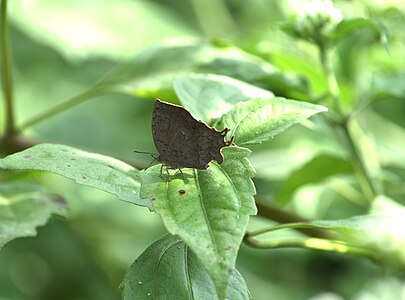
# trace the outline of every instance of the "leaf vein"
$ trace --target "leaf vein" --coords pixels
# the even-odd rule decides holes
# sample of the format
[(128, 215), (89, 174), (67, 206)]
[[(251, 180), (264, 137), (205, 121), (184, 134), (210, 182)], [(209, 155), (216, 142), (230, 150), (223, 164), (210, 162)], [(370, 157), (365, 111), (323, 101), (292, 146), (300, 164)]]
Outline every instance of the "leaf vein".
[(199, 183), (198, 172), (197, 170), (193, 169), (195, 174), (196, 183), (196, 187), (198, 191), (199, 201), (200, 201), (200, 205), (202, 208), (203, 213), (207, 226), (210, 238), (212, 242), (214, 249), (218, 259), (219, 254), (218, 249), (218, 248), (215, 241), (214, 235), (212, 231), (211, 225), (208, 218), (205, 206), (204, 205), (202, 197), (202, 193), (201, 188)]
[(157, 282), (157, 275), (160, 263), (165, 253), (177, 244), (182, 242), (178, 240), (173, 242), (168, 245), (163, 249), (162, 250), (159, 256), (155, 269), (153, 283), (153, 299), (157, 299), (156, 296), (157, 288), (156, 290)]

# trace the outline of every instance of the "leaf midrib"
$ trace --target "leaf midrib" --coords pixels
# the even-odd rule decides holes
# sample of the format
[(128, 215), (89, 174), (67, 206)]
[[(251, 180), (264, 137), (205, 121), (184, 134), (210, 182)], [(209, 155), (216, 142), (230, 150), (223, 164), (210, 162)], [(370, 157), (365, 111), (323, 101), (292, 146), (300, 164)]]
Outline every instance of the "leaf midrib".
[(196, 186), (198, 194), (199, 201), (201, 206), (205, 221), (207, 225), (207, 227), (211, 241), (213, 245), (215, 253), (217, 257), (219, 256), (218, 247), (215, 240), (214, 235), (212, 231), (211, 225), (203, 202), (202, 196), (202, 192), (199, 181), (198, 175), (198, 171), (195, 169), (193, 169), (196, 181)]

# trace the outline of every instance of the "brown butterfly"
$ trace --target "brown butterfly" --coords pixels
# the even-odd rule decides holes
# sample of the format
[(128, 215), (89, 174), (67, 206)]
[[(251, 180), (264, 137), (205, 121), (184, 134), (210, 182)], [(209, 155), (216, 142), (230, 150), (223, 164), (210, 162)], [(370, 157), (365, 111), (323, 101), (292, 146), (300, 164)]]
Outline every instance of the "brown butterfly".
[(179, 169), (184, 168), (207, 169), (210, 161), (214, 160), (221, 164), (224, 158), (220, 152), (221, 148), (232, 145), (234, 138), (233, 136), (230, 141), (226, 141), (225, 136), (229, 131), (228, 127), (220, 131), (210, 127), (203, 122), (195, 119), (188, 110), (180, 106), (165, 102), (157, 99), (154, 104), (152, 116), (152, 131), (154, 142), (159, 154), (156, 160), (162, 163), (160, 173), (161, 177), (163, 166), (166, 166), (166, 171), (170, 179), (169, 169)]

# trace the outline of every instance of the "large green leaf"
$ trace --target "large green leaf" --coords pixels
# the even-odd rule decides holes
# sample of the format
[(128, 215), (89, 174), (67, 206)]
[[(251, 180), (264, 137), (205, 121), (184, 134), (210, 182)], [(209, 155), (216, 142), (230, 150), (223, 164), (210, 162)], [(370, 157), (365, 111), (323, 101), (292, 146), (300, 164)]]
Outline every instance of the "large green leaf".
[(208, 122), (214, 119), (220, 118), (224, 114), (234, 107), (233, 106), (239, 102), (249, 100), (253, 98), (273, 98), (274, 94), (268, 91), (246, 83), (226, 76), (210, 74), (190, 74), (175, 79), (173, 85), (176, 93), (180, 100), (192, 113), (196, 118)]
[[(123, 288), (123, 294), (122, 298), (125, 300), (140, 299), (217, 299), (216, 290), (207, 272), (204, 267), (193, 252), (178, 237), (170, 235), (166, 235), (150, 246), (130, 267), (121, 285)], [(238, 271), (234, 269), (230, 278), (227, 290), (227, 299), (238, 300), (252, 299), (243, 278)]]
[(89, 153), (84, 151), (63, 145), (47, 144), (40, 144), (33, 147), (6, 157), (0, 160), (0, 168), (4, 169), (21, 170), (39, 170), (48, 171), (75, 180), (77, 183), (95, 188), (115, 195), (121, 200), (127, 201), (141, 206), (145, 206), (151, 208), (151, 203), (148, 201), (139, 197), (140, 187), (139, 171), (131, 166), (123, 162), (113, 158), (93, 153)]
[(250, 153), (248, 149), (236, 147), (229, 147), (221, 149), (225, 160), (221, 165), (212, 162), (208, 170), (183, 169), (183, 175), (178, 173), (172, 176), (170, 180), (159, 178), (159, 166), (153, 167), (141, 173), (142, 179), (141, 196), (149, 198), (153, 203), (153, 207), (163, 220), (166, 227), (170, 233), (179, 235), (184, 242), (192, 249), (208, 272), (213, 281), (220, 299), (224, 299), (229, 279), (234, 268), (236, 258), (239, 247), (245, 232), (249, 216), (256, 213), (256, 208), (254, 202), (255, 189), (251, 178), (254, 174), (254, 170), (246, 158)]
[(217, 126), (222, 129), (226, 127), (230, 128), (235, 137), (235, 143), (241, 146), (251, 144), (255, 144), (270, 140), (276, 135), (280, 133), (292, 125), (301, 121), (317, 113), (327, 111), (325, 107), (318, 105), (276, 97), (271, 99), (255, 99), (248, 101), (239, 103), (231, 110), (222, 117)]
[(36, 227), (45, 225), (52, 214), (63, 215), (67, 208), (66, 202), (59, 196), (52, 194), (46, 192), (38, 186), (34, 184), (18, 182), (7, 182), (1, 184), (0, 189), (0, 249), (8, 242), (16, 238), (21, 237), (36, 236)]
[(200, 73), (209, 73), (229, 76), (249, 83), (257, 85), (285, 96), (289, 96), (295, 92), (306, 93), (308, 89), (308, 83), (301, 77), (294, 74), (285, 74), (272, 65), (261, 58), (247, 53), (236, 47), (213, 42), (209, 43), (198, 40), (190, 40), (164, 43), (146, 49), (133, 60), (122, 65), (103, 80), (102, 85), (108, 85), (117, 91), (148, 98), (155, 98), (157, 94), (163, 99), (171, 99), (175, 96), (172, 90), (173, 79), (179, 76), (187, 75), (191, 72)]

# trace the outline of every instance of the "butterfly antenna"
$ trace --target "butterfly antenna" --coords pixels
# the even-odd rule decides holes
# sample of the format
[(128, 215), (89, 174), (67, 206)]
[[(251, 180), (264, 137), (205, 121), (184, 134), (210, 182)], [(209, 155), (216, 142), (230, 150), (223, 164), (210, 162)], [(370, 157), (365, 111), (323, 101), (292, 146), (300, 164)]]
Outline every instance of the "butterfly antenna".
[(154, 153), (142, 151), (134, 150), (133, 152), (142, 154), (146, 154), (155, 155)]

